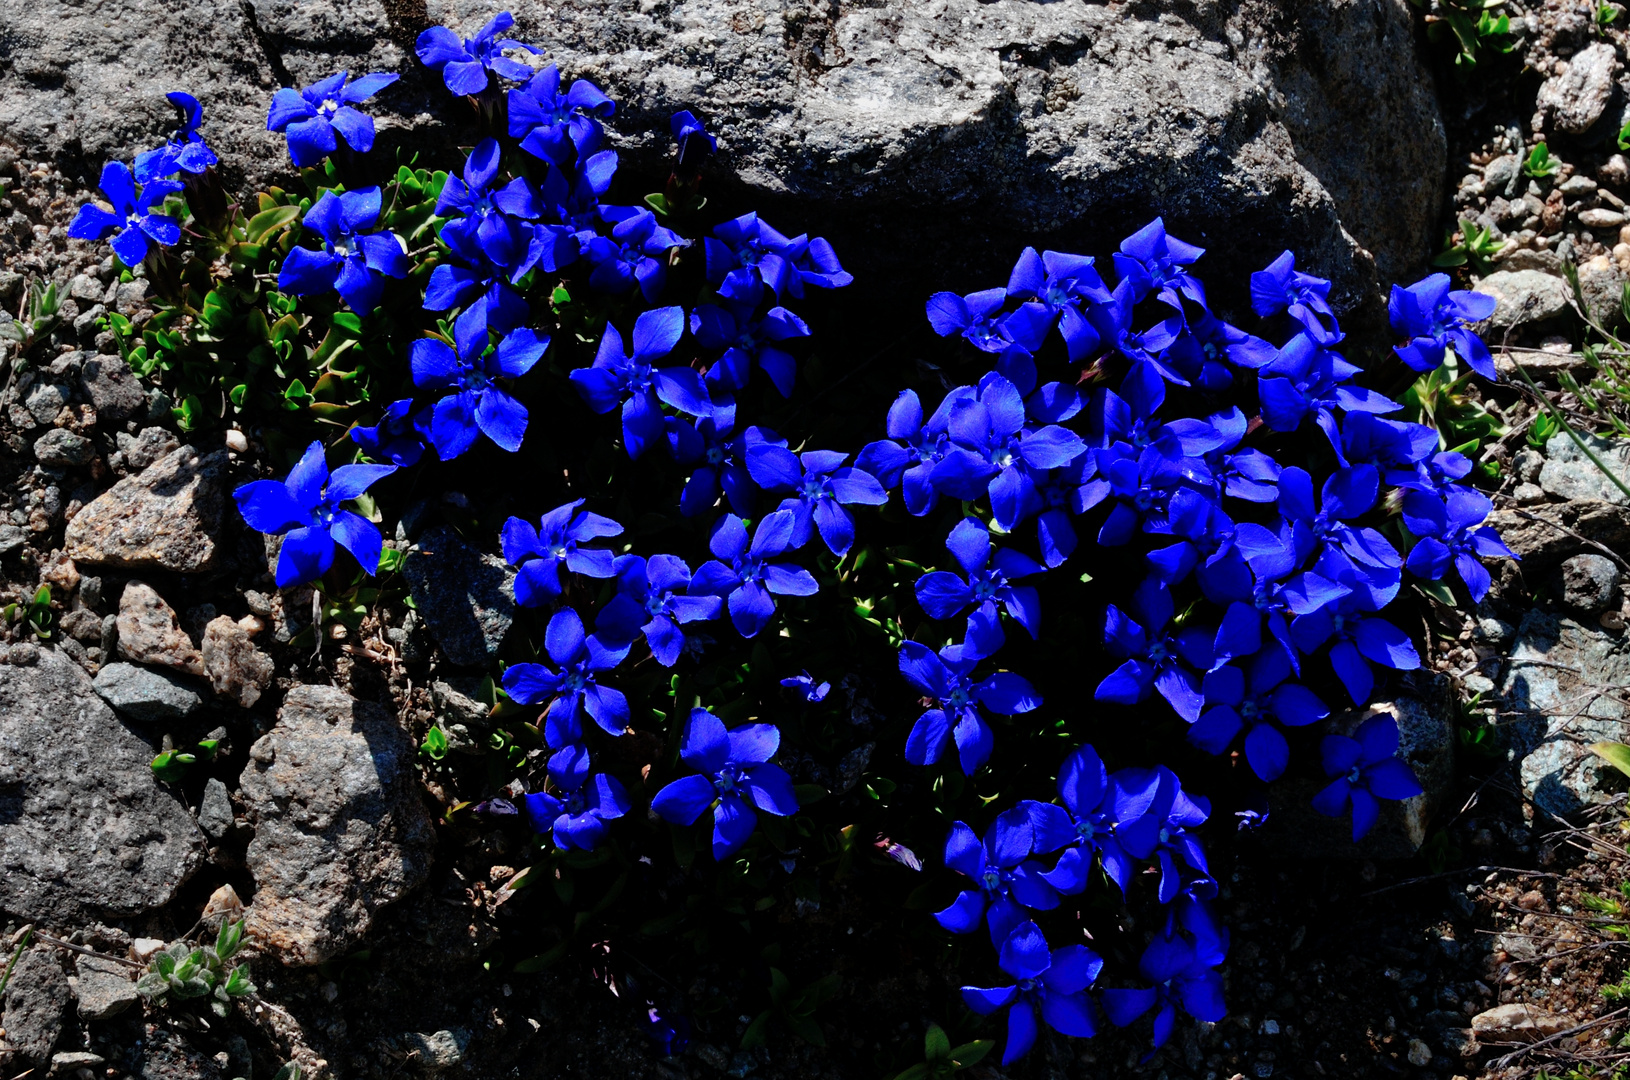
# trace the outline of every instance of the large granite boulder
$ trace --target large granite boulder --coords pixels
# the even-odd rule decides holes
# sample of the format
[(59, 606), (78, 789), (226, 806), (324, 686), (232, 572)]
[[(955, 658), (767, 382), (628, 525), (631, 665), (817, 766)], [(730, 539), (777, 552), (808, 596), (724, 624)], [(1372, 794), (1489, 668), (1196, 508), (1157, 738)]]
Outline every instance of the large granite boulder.
[[(695, 108), (721, 137), (715, 208), (760, 205), (784, 227), (819, 229), (873, 284), (921, 290), (926, 280), (971, 286), (957, 271), (1011, 259), (1022, 242), (1098, 245), (1158, 211), (1181, 236), (1214, 248), (1210, 274), (1239, 274), (1294, 246), (1304, 266), (1333, 277), (1346, 304), (1421, 263), (1437, 211), (1446, 140), (1406, 0), (1318, 0), (1292, 5), (1236, 0), (1195, 4), (1164, 0), (1105, 5), (1075, 0), (940, 0), (828, 6), (791, 0), (589, 0), (568, 6), (516, 0), (517, 36), (541, 46), (569, 75), (595, 79), (621, 103), (612, 135), (633, 184), (661, 182), (669, 146), (667, 116), (677, 108)], [(130, 5), (107, 0), (41, 0), (0, 11), (0, 129), (29, 150), (77, 162), (90, 178), (104, 157), (128, 158), (172, 123), (164, 92), (185, 85), (204, 101), (207, 133), (232, 181), (261, 182), (288, 170), (280, 139), (265, 132), (266, 103), (277, 85), (305, 85), (338, 69), (402, 71), (404, 78), (369, 105), (382, 119), (379, 146), (469, 143), (472, 115), (414, 60), (410, 44), (423, 25), (442, 22), (470, 34), (497, 9), (485, 0), (401, 4), (380, 0), (201, 0), (183, 5)]]

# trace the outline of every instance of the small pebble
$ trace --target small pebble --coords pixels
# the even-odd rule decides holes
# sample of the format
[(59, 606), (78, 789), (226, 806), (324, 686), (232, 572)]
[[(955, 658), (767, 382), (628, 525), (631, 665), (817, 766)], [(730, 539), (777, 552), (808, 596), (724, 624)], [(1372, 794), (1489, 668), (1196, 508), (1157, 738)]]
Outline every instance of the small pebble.
[(225, 444), (228, 449), (234, 452), (241, 453), (248, 450), (248, 440), (244, 433), (237, 429), (231, 429), (226, 432), (225, 439)]
[(1417, 1038), (1409, 1041), (1407, 1059), (1413, 1066), (1424, 1067), (1430, 1063), (1433, 1055), (1429, 1046), (1423, 1041)]

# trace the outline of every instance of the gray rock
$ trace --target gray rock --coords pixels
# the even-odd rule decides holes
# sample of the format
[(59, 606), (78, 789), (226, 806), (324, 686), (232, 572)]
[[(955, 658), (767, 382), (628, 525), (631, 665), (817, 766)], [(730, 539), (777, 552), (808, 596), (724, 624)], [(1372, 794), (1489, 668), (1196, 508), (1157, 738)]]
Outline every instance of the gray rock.
[(1536, 483), (1545, 459), (1543, 454), (1531, 447), (1525, 446), (1516, 453), (1513, 458), (1513, 468), (1519, 480), (1528, 483)]
[(145, 409), (146, 401), (145, 390), (123, 360), (118, 355), (98, 355), (85, 362), (81, 374), (81, 387), (102, 421), (120, 422)]
[(10, 524), (2, 524), (0, 528), (0, 555), (7, 554), (22, 547), (27, 543), (28, 535), (24, 529), (18, 526)]
[(415, 1055), (414, 1063), (420, 1070), (435, 1073), (461, 1064), (471, 1034), (466, 1030), (444, 1030), (428, 1034), (413, 1032), (405, 1033), (399, 1040), (404, 1050)]
[(487, 750), (486, 735), (492, 728), (488, 707), (479, 700), (480, 680), (472, 678), (452, 678), (433, 682), (431, 688), (432, 699), (438, 722), (448, 735), (450, 748), (457, 752), (473, 755), (484, 754)]
[(425, 532), (406, 556), (403, 570), (419, 613), (451, 662), (465, 666), (486, 666), (496, 653), (514, 618), (513, 574), (499, 558), (482, 553), (464, 542), (450, 526), (438, 526)]
[(1605, 208), (1591, 208), (1580, 211), (1578, 217), (1581, 225), (1593, 230), (1599, 230), (1616, 229), (1625, 223), (1625, 215), (1618, 211)]
[(1524, 792), (1545, 812), (1563, 818), (1594, 802), (1610, 767), (1587, 749), (1592, 742), (1626, 740), (1626, 708), (1612, 695), (1630, 680), (1630, 642), (1624, 637), (1535, 609), (1526, 614), (1500, 684), (1501, 696), (1517, 719), (1508, 726)]
[(63, 615), (60, 622), (61, 629), (70, 636), (83, 643), (100, 643), (101, 633), (101, 618), (93, 611), (81, 608), (70, 611)]
[(68, 1051), (52, 1054), (50, 1069), (53, 1074), (70, 1075), (81, 1069), (94, 1069), (106, 1064), (106, 1059), (101, 1055), (88, 1051)]
[[(1103, 241), (1156, 209), (1181, 236), (1214, 244), (1220, 273), (1258, 268), (1285, 246), (1297, 247), (1304, 268), (1335, 278), (1343, 297), (1369, 289), (1374, 266), (1388, 279), (1418, 264), (1435, 218), (1445, 159), (1444, 131), (1405, 0), (1317, 0), (1294, 10), (1271, 4), (1199, 9), (1170, 0), (1147, 0), (1135, 15), (1099, 4), (961, 0), (923, 6), (894, 1), (829, 10), (731, 0), (683, 0), (644, 7), (608, 0), (561, 6), (528, 0), (514, 5), (518, 36), (544, 44), (569, 77), (592, 77), (620, 102), (613, 138), (630, 172), (667, 170), (669, 113), (682, 106), (701, 110), (722, 140), (718, 188), (760, 203), (795, 200), (819, 218), (848, 223), (838, 250), (877, 281), (922, 259), (922, 247), (887, 238), (875, 222), (911, 215), (915, 229), (938, 224), (940, 247), (972, 258), (997, 234), (1010, 261), (1017, 238), (1040, 233)], [(183, 8), (85, 10), (68, 0), (45, 0), (7, 10), (8, 35), (30, 44), (0, 75), (0, 127), (26, 151), (99, 160), (154, 141), (173, 124), (167, 72), (187, 71), (204, 106), (204, 134), (223, 158), (223, 171), (260, 184), (288, 171), (282, 140), (264, 130), (267, 102), (277, 83), (305, 85), (338, 69), (402, 71), (404, 79), (368, 104), (379, 120), (382, 153), (402, 142), (443, 147), (465, 140), (468, 112), (403, 47), (430, 21), (472, 33), (490, 12), (466, 0), (404, 6), (379, 0), (198, 1)]]
[(156, 1024), (147, 1024), (144, 1030), (144, 1039), (139, 1051), (140, 1068), (136, 1075), (139, 1080), (222, 1080), (223, 1075), (214, 1055), (204, 1053), (190, 1044), (182, 1033)]
[(127, 463), (134, 469), (145, 469), (181, 445), (172, 432), (160, 427), (143, 428), (135, 437), (121, 431), (116, 437), (117, 444)]
[[(1624, 504), (1630, 500), (1609, 475), (1586, 455), (1565, 431), (1551, 437), (1546, 444), (1546, 460), (1539, 473), (1538, 483), (1548, 494), (1562, 499), (1595, 501)], [(1580, 437), (1603, 466), (1623, 483), (1630, 484), (1630, 441), (1602, 437), (1581, 433)]]
[(90, 440), (65, 428), (54, 428), (33, 443), (34, 457), (43, 465), (61, 467), (79, 466), (88, 463), (94, 456), (94, 447)]
[(1496, 297), (1497, 306), (1493, 314), (1484, 322), (1476, 325), (1479, 332), (1487, 335), (1492, 331), (1492, 340), (1498, 341), (1501, 332), (1516, 326), (1555, 317), (1568, 309), (1570, 296), (1566, 281), (1538, 270), (1501, 270), (1491, 274), (1476, 284), (1475, 291)]
[(1630, 544), (1630, 506), (1598, 501), (1577, 500), (1530, 507), (1496, 509), (1488, 521), (1531, 570), (1538, 564), (1552, 564), (1581, 551), (1595, 550), (1588, 541), (1604, 544), (1617, 551)]
[(1520, 176), (1521, 159), (1516, 154), (1506, 154), (1493, 159), (1483, 168), (1483, 193), (1492, 196), (1504, 194), (1509, 195), (1515, 193), (1515, 185)]
[(6, 990), (3, 1021), (7, 1040), (23, 1063), (39, 1069), (47, 1064), (61, 1032), (71, 994), (67, 976), (63, 969), (60, 950), (43, 944), (29, 949), (18, 961)]
[(227, 789), (222, 781), (213, 777), (207, 780), (197, 815), (200, 826), (206, 835), (216, 842), (224, 841), (233, 831), (235, 826), (233, 809)]
[(38, 383), (28, 390), (24, 399), (25, 407), (30, 417), (39, 425), (51, 424), (69, 400), (70, 394), (68, 387), (52, 383)]
[(1605, 254), (1594, 257), (1578, 267), (1579, 286), (1585, 310), (1593, 323), (1606, 329), (1613, 329), (1623, 321), (1623, 290), (1626, 278), (1614, 261)]
[(0, 666), (0, 909), (23, 918), (70, 926), (100, 913), (129, 917), (167, 904), (201, 863), (202, 837), (187, 808), (155, 780), (149, 764), (155, 749), (127, 727), (95, 692), (88, 675), (69, 658), (53, 650), (38, 651), (31, 666), (17, 666), (14, 645), (11, 664)]
[(203, 657), (180, 626), (178, 615), (157, 592), (143, 582), (131, 581), (126, 586), (121, 598), (117, 619), (118, 645), (121, 655), (140, 663), (169, 667), (197, 676), (206, 675)]
[(1589, 615), (1597, 615), (1610, 607), (1617, 608), (1620, 602), (1619, 588), (1621, 576), (1618, 565), (1611, 559), (1599, 554), (1587, 553), (1571, 557), (1562, 564), (1565, 603)]
[(275, 667), (270, 657), (256, 648), (248, 631), (228, 616), (221, 616), (212, 620), (205, 629), (201, 646), (204, 667), (216, 692), (232, 699), (245, 708), (252, 707), (270, 683), (275, 673)]
[(371, 927), (376, 911), (421, 884), (428, 873), (434, 841), (431, 818), (422, 801), (415, 766), (415, 747), (391, 713), (376, 704), (357, 701), (333, 687), (299, 686), (288, 693), (274, 727), (251, 747), (249, 764), (241, 778), (241, 795), (256, 832), (245, 854), (257, 891), (246, 913), (249, 936), (285, 964), (305, 966), (320, 963), (353, 947)]
[(1613, 93), (1617, 56), (1612, 44), (1598, 42), (1583, 49), (1570, 59), (1564, 71), (1547, 79), (1541, 87), (1536, 100), (1535, 130), (1542, 128), (1548, 122), (1559, 132), (1580, 133), (1592, 126), (1603, 114)]
[(86, 1020), (103, 1020), (125, 1011), (138, 1002), (139, 998), (135, 988), (135, 968), (99, 957), (79, 955), (75, 957), (76, 979), (74, 988), (80, 1017)]
[(66, 527), (65, 548), (76, 561), (139, 569), (151, 567), (182, 573), (198, 572), (212, 566), (218, 554), (217, 534), (222, 522), (229, 454), (223, 449), (202, 456), (194, 447), (179, 447), (134, 477), (126, 477), (82, 509)]
[(88, 274), (79, 274), (70, 279), (68, 284), (67, 295), (73, 299), (94, 302), (100, 301), (105, 291), (103, 284), (94, 277)]
[(100, 668), (93, 683), (98, 694), (117, 711), (136, 721), (153, 722), (183, 719), (190, 716), (202, 706), (203, 698), (185, 681), (165, 671), (123, 663), (109, 663)]

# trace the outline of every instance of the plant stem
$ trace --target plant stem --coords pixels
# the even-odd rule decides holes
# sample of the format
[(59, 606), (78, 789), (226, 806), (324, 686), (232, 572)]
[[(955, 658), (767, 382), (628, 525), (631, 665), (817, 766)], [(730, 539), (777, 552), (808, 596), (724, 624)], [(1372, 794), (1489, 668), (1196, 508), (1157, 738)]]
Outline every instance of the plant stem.
[(1514, 368), (1533, 391), (1542, 406), (1570, 438), (1576, 446), (1597, 468), (1606, 477), (1630, 500), (1630, 486), (1616, 474), (1612, 472), (1567, 421), (1532, 380), (1520, 363), (1513, 363)]

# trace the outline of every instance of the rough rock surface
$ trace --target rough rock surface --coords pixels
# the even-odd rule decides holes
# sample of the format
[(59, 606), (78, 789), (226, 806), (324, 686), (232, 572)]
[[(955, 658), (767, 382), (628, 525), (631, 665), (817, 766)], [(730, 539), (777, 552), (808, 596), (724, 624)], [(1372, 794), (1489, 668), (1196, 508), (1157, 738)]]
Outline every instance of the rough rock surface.
[(204, 667), (216, 692), (232, 699), (245, 708), (253, 706), (276, 674), (272, 659), (255, 647), (248, 631), (228, 616), (220, 616), (210, 622), (205, 629), (201, 646)]
[(139, 581), (130, 581), (121, 596), (117, 625), (120, 652), (130, 660), (172, 668), (202, 677), (205, 671), (202, 655), (181, 627), (176, 612), (153, 588)]
[[(1549, 494), (1562, 499), (1602, 501), (1621, 504), (1630, 502), (1630, 498), (1590, 458), (1585, 455), (1565, 432), (1550, 437), (1546, 446), (1546, 461), (1540, 472), (1538, 483)], [(1630, 485), (1630, 442), (1582, 434), (1582, 438), (1601, 462), (1622, 482)]]
[(1601, 501), (1578, 500), (1530, 507), (1497, 509), (1488, 519), (1509, 546), (1525, 561), (1535, 559), (1549, 561), (1564, 558), (1577, 552), (1597, 550), (1585, 541), (1593, 541), (1616, 551), (1625, 550), (1630, 543), (1630, 507)]
[(1535, 130), (1541, 130), (1548, 120), (1555, 129), (1569, 133), (1582, 133), (1603, 116), (1614, 90), (1614, 76), (1617, 65), (1616, 50), (1612, 44), (1599, 42), (1582, 49), (1567, 62), (1564, 70), (1548, 78), (1541, 87), (1536, 100)]
[(125, 1011), (139, 1001), (132, 967), (102, 958), (80, 955), (75, 958), (76, 977), (74, 987), (80, 1017), (87, 1020), (102, 1020)]
[(358, 701), (333, 687), (301, 686), (288, 693), (274, 728), (252, 746), (249, 766), (241, 778), (241, 793), (256, 833), (245, 857), (258, 889), (246, 914), (248, 935), (287, 965), (318, 964), (352, 947), (371, 926), (375, 912), (423, 882), (427, 876), (433, 843), (431, 819), (422, 802), (414, 766), (415, 748), (394, 717), (377, 704)]
[(38, 1068), (47, 1064), (62, 1030), (64, 1017), (70, 998), (70, 989), (59, 951), (49, 945), (35, 945), (19, 959), (6, 990), (3, 1019), (7, 1042), (15, 1048), (23, 1063)]
[(93, 683), (98, 694), (117, 711), (134, 720), (148, 722), (182, 719), (192, 715), (203, 703), (202, 697), (185, 681), (163, 671), (122, 663), (111, 663), (100, 668)]
[(126, 477), (82, 509), (68, 525), (65, 536), (65, 548), (75, 561), (139, 569), (152, 567), (182, 573), (198, 572), (211, 566), (217, 557), (217, 536), (223, 515), (228, 454), (224, 449), (202, 456), (194, 447), (181, 446), (133, 477)]
[(1618, 565), (1611, 559), (1603, 555), (1588, 553), (1575, 556), (1565, 561), (1562, 568), (1565, 602), (1589, 615), (1596, 615), (1610, 607), (1617, 607), (1620, 601), (1619, 588), (1621, 575)]
[(1568, 308), (1569, 294), (1567, 284), (1560, 278), (1539, 270), (1502, 270), (1488, 275), (1475, 285), (1475, 290), (1496, 297), (1497, 308), (1485, 322), (1475, 328), (1490, 342), (1499, 342), (1501, 332), (1516, 326), (1557, 316)]
[(154, 779), (149, 764), (155, 749), (127, 727), (95, 693), (88, 675), (74, 662), (56, 650), (40, 650), (34, 664), (0, 666), (0, 910), (27, 919), (48, 919), (61, 926), (98, 912), (131, 916), (166, 904), (201, 862), (203, 840), (188, 809)]
[(1523, 1003), (1509, 1003), (1479, 1013), (1472, 1018), (1472, 1031), (1481, 1038), (1491, 1041), (1532, 1041), (1552, 1035), (1576, 1026), (1577, 1021)]
[(98, 355), (87, 360), (81, 370), (81, 385), (86, 397), (91, 401), (100, 420), (116, 422), (123, 421), (146, 407), (146, 397), (143, 387), (123, 360), (115, 355)]
[(514, 620), (515, 607), (512, 589), (513, 574), (496, 556), (486, 555), (464, 542), (451, 527), (439, 526), (426, 532), (407, 556), (403, 570), (417, 608), (447, 656), (454, 664), (485, 667), (496, 653)]
[[(604, 0), (562, 6), (530, 0), (513, 4), (518, 36), (540, 45), (571, 75), (595, 79), (621, 103), (613, 143), (629, 153), (628, 168), (665, 175), (670, 112), (697, 108), (721, 137), (723, 190), (769, 208), (778, 196), (814, 201), (826, 220), (845, 219), (850, 256), (865, 264), (863, 248), (900, 266), (919, 259), (857, 217), (941, 225), (945, 251), (970, 255), (968, 237), (1008, 239), (1042, 233), (1061, 243), (1108, 240), (1154, 209), (1196, 242), (1214, 241), (1226, 273), (1258, 268), (1285, 246), (1297, 246), (1306, 267), (1336, 278), (1339, 295), (1369, 288), (1377, 264), (1384, 279), (1405, 273), (1427, 255), (1446, 153), (1443, 129), (1406, 0), (1321, 0), (1294, 8), (1245, 0), (1196, 8), (1170, 0), (1147, 0), (1128, 6), (964, 0), (825, 7), (741, 0), (687, 0), (640, 7)], [(264, 131), (268, 98), (278, 84), (306, 85), (339, 69), (403, 71), (405, 79), (368, 105), (382, 119), (378, 151), (388, 155), (413, 123), (416, 141), (463, 141), (466, 109), (412, 59), (411, 40), (426, 23), (446, 23), (471, 34), (492, 12), (471, 0), (400, 4), (377, 0), (204, 0), (178, 8), (41, 0), (0, 14), (0, 37), (26, 44), (0, 73), (0, 126), (30, 151), (97, 161), (155, 141), (174, 121), (163, 95), (181, 70), (205, 105), (206, 133), (230, 173), (260, 182), (287, 165), (280, 139)]]
[(1615, 696), (1630, 680), (1630, 643), (1622, 636), (1537, 610), (1524, 616), (1499, 688), (1507, 709), (1521, 716), (1510, 727), (1523, 789), (1543, 811), (1559, 817), (1570, 815), (1592, 802), (1609, 766), (1587, 750), (1596, 741), (1625, 741), (1627, 712)]

